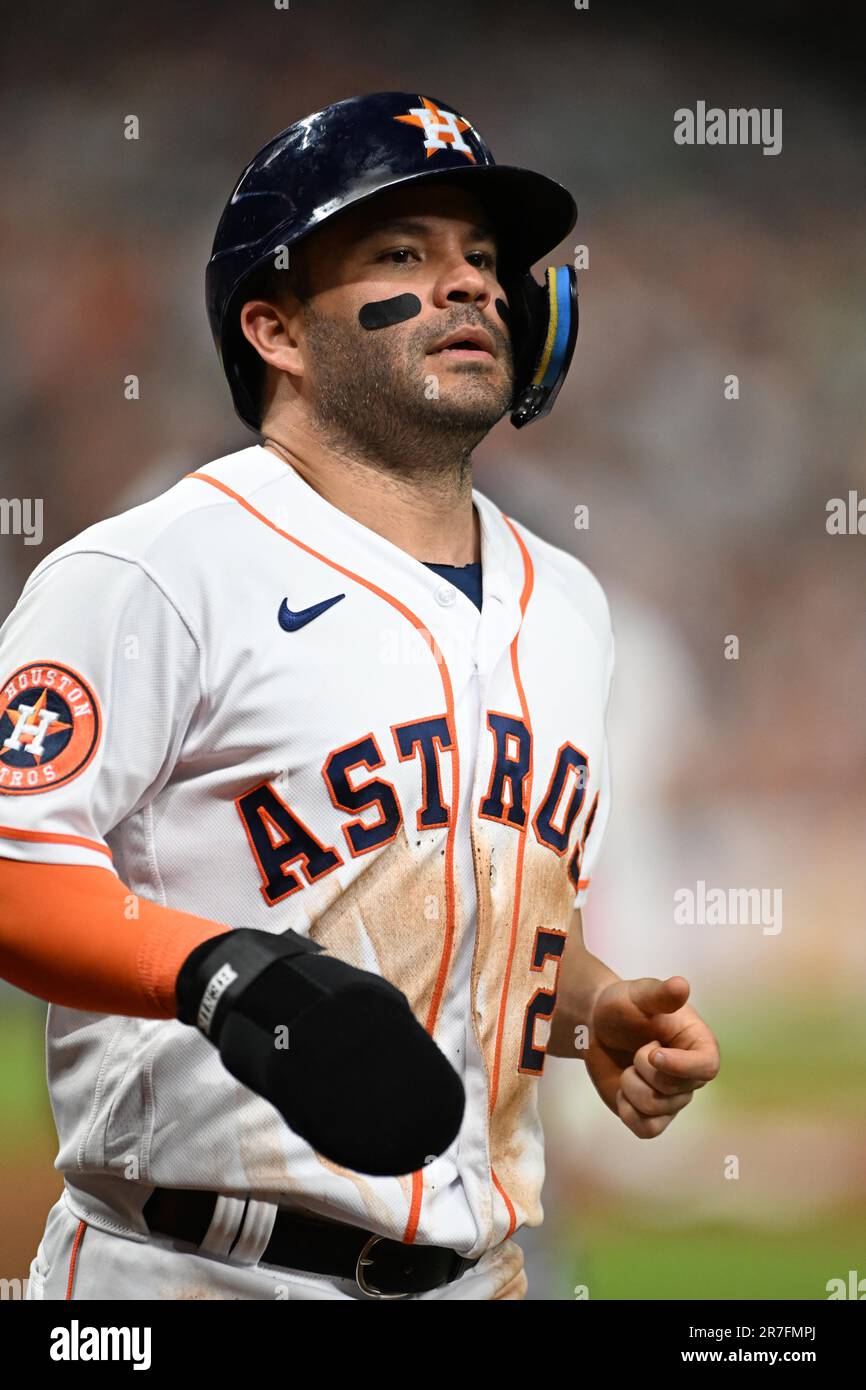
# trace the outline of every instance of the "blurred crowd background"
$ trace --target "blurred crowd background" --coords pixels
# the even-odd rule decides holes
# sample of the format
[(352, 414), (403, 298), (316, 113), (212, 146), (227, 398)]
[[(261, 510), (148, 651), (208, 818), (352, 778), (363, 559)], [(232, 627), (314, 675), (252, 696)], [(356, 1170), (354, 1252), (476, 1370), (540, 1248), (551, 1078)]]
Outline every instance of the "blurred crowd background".
[[(0, 618), (42, 556), (89, 524), (156, 494), (196, 465), (255, 441), (234, 416), (205, 320), (202, 277), (218, 215), (242, 167), (267, 137), (313, 109), (368, 89), (416, 90), (454, 104), (480, 128), (500, 161), (541, 168), (574, 190), (581, 218), (558, 260), (589, 250), (580, 278), (581, 327), (573, 369), (550, 419), (518, 433), (504, 420), (477, 451), (477, 486), (530, 527), (588, 563), (610, 599), (618, 655), (610, 719), (615, 811), (584, 919), (589, 946), (624, 976), (683, 974), (721, 1041), (722, 1074), (658, 1141), (639, 1142), (601, 1105), (579, 1063), (549, 1059), (541, 1089), (549, 1145), (544, 1227), (524, 1235), (532, 1298), (567, 1299), (585, 1285), (591, 1298), (824, 1298), (828, 1279), (866, 1273), (864, 818), (866, 807), (864, 536), (826, 533), (827, 500), (866, 492), (866, 198), (862, 83), (844, 10), (756, 2), (740, 25), (729, 7), (478, 3), (429, 7), (292, 0), (288, 8), (213, 0), (207, 5), (120, 7), (88, 2), (37, 19), (21, 10), (4, 18), (0, 123), (6, 171), (0, 213), (1, 497), (44, 499), (43, 544), (0, 535)], [(60, 1183), (43, 1070), (44, 1006), (0, 985), (0, 1275), (24, 1277)], [(783, 109), (782, 150), (675, 145), (673, 111), (696, 104)], [(710, 887), (782, 889), (783, 927), (677, 925), (673, 893), (702, 881)], [(127, 374), (141, 378), (140, 400), (124, 399)], [(140, 139), (124, 139), (126, 116), (139, 117)], [(739, 400), (724, 397), (728, 375), (739, 376)], [(739, 659), (725, 660), (727, 637), (739, 637)], [(579, 506), (588, 507), (589, 527), (574, 529)]]

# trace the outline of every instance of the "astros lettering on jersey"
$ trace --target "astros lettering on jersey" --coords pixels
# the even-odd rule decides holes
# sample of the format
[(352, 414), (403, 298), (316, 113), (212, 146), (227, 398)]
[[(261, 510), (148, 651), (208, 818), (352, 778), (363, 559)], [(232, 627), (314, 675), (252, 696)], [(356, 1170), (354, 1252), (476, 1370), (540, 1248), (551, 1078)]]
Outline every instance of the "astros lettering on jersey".
[(294, 1135), (273, 1107), (233, 1079), (204, 1037), (177, 1021), (86, 1014), (52, 1004), (48, 1021), (48, 1082), (61, 1147), (56, 1162), (84, 1208), (127, 1209), (137, 1185), (125, 1181), (133, 1154), (141, 1184), (205, 1188), (268, 1200), (300, 1198), (306, 1209), (392, 1235), (478, 1255), (542, 1216), (543, 1149), (535, 1099), (571, 908), (583, 905), (610, 811), (605, 717), (614, 662), (608, 606), (599, 584), (583, 564), (510, 519), (476, 489), (484, 581), (483, 610), (425, 565), (324, 500), (285, 461), (258, 444), (211, 462), (150, 502), (92, 526), (39, 563), (0, 634), (0, 853), (15, 860), (108, 867), (137, 895), (229, 925), (308, 934), (335, 955), (395, 982), (465, 1083), (466, 1113), (458, 1139), (419, 1173), (398, 1178), (368, 1178), (327, 1161)]

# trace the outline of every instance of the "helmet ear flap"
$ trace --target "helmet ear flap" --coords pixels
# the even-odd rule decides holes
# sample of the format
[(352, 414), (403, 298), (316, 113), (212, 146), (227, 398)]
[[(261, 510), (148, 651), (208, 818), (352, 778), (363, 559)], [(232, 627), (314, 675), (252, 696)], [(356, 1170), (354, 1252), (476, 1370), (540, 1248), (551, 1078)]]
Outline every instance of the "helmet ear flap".
[(515, 381), (510, 422), (517, 428), (544, 416), (550, 411), (570, 366), (575, 346), (578, 328), (577, 276), (572, 265), (545, 268), (543, 284), (539, 284), (528, 270), (508, 287), (511, 330), (515, 369)]
[[(220, 356), (231, 390), (237, 414), (253, 430), (260, 433), (261, 409), (261, 398), (265, 375), (265, 363), (245, 337), (238, 323), (234, 322), (231, 328), (227, 328), (220, 352)], [(241, 294), (230, 308), (235, 321), (248, 294)]]

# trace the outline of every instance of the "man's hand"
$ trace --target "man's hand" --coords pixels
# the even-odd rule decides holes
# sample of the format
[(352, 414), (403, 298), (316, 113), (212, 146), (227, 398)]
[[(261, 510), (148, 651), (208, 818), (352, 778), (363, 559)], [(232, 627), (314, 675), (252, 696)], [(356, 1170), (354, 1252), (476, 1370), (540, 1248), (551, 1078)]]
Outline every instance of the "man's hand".
[(664, 981), (652, 978), (618, 980), (601, 988), (595, 998), (589, 1021), (589, 1045), (585, 1055), (586, 1068), (599, 1095), (633, 1133), (642, 1139), (658, 1136), (690, 1101), (695, 1090), (714, 1078), (719, 1070), (719, 1048), (713, 1033), (687, 1002), (690, 986), (683, 977), (675, 976)]

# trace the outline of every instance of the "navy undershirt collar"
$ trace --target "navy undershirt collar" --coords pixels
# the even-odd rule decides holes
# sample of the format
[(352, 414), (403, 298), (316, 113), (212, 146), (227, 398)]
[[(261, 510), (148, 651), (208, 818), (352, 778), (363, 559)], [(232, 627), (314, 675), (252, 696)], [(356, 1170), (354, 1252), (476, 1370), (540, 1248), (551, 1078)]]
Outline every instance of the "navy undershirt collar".
[(443, 565), (428, 563), (427, 567), (458, 588), (481, 610), (482, 606), (482, 566), (479, 561), (462, 566)]

